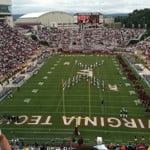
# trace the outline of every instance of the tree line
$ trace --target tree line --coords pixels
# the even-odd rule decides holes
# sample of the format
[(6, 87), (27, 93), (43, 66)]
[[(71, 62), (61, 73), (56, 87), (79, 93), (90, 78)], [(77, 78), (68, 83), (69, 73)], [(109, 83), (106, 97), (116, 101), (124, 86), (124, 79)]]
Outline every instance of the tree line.
[(119, 22), (121, 23), (123, 27), (130, 28), (145, 28), (150, 29), (150, 9), (146, 8), (145, 9), (137, 10), (137, 9), (133, 11), (134, 12), (128, 14), (128, 16), (119, 16), (115, 17), (115, 22)]

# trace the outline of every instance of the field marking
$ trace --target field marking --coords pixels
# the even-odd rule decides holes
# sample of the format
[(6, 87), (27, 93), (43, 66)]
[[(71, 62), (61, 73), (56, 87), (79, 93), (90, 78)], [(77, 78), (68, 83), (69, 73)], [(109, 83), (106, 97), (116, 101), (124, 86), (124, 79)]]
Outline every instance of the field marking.
[(137, 93), (134, 91), (129, 91), (130, 96), (131, 95), (135, 95)]
[(51, 74), (53, 72), (49, 71), (48, 70), (47, 74)]
[(38, 82), (38, 85), (42, 86), (44, 83), (45, 82)]
[(136, 106), (143, 103), (141, 101), (140, 99), (136, 99), (138, 100), (134, 100), (134, 102), (136, 105)]
[(124, 80), (128, 79), (126, 77), (122, 77), (123, 81)]
[[(130, 131), (120, 131), (112, 130), (108, 129), (110, 130), (104, 130), (106, 129), (103, 130), (102, 128), (98, 130), (96, 130), (82, 129), (82, 131), (88, 132), (86, 131), (94, 132), (92, 131), (97, 132), (99, 131), (100, 133), (101, 130), (114, 133), (118, 132), (118, 133), (122, 132), (120, 133), (132, 133), (145, 134), (145, 133), (149, 135), (149, 133), (144, 131), (143, 132), (139, 132), (135, 131), (136, 132)], [(72, 129), (70, 130), (71, 129), (67, 129), (61, 128), (63, 129), (53, 129), (55, 130), (59, 130), (62, 131), (60, 130), (66, 131), (64, 130), (72, 131)]]
[(38, 89), (34, 89), (33, 88), (32, 93), (35, 93), (35, 95), (38, 91)]
[(25, 98), (24, 101), (24, 103), (28, 103), (27, 104), (31, 101), (31, 98)]
[[(58, 105), (43, 105), (45, 106), (41, 105), (16, 105), (14, 106), (7, 106), (10, 107), (14, 107), (18, 106), (23, 107), (38, 107), (38, 106), (42, 108), (43, 107), (57, 107)], [(107, 109), (108, 108), (121, 108), (121, 106), (117, 106), (113, 107), (115, 106), (109, 106), (105, 105), (103, 106)], [(75, 108), (77, 107), (78, 108), (80, 107), (78, 106), (73, 106), (70, 104), (71, 105), (66, 105), (66, 107)], [(101, 106), (101, 104), (99, 104), (99, 106), (95, 105), (93, 106), (92, 104), (92, 108), (100, 108)], [(138, 109), (136, 107), (134, 108), (133, 107), (132, 105), (130, 108), (129, 106), (129, 109)], [(82, 105), (84, 106), (80, 106), (81, 107), (89, 107), (89, 105)], [(59, 108), (60, 107), (64, 106), (63, 105), (59, 105)], [(32, 99), (28, 98), (27, 97), (27, 101), (29, 99), (30, 100)], [(53, 113), (55, 112), (53, 111), (52, 111)], [(75, 113), (74, 111), (73, 113)]]
[[(56, 111), (54, 112), (58, 112), (60, 106), (62, 109), (63, 105), (61, 105), (62, 101), (61, 99), (60, 99), (57, 106), (56, 107)], [(66, 107), (66, 106), (65, 105), (65, 107)]]
[(48, 79), (48, 77), (46, 76), (44, 76), (43, 79)]
[[(23, 107), (39, 107), (37, 106), (42, 107), (57, 107), (58, 105), (30, 105), (26, 106), (28, 105), (16, 105), (10, 106), (12, 105), (7, 105), (7, 107), (17, 107), (15, 106), (20, 107), (18, 106)], [(111, 106), (103, 105), (107, 108), (121, 108), (121, 106)], [(90, 105), (94, 108), (98, 108), (101, 107), (101, 104), (99, 100), (97, 101), (99, 101), (99, 105)], [(79, 107), (78, 105), (74, 106), (76, 105), (68, 104), (70, 105), (66, 105), (66, 107), (70, 107), (74, 108)], [(89, 107), (88, 103), (87, 105), (80, 105), (80, 107)], [(26, 100), (30, 99), (31, 101), (31, 98), (25, 98)], [(132, 105), (131, 107), (127, 107), (129, 108), (133, 108), (134, 109)], [(63, 105), (59, 105), (60, 106), (60, 107)], [(81, 102), (80, 100), (79, 102)]]
[(127, 87), (131, 86), (131, 84), (129, 83), (125, 83), (126, 88)]
[[(118, 119), (120, 118), (121, 120), (119, 113), (118, 111), (118, 113), (114, 113), (115, 115), (116, 116), (112, 116), (112, 113), (100, 112), (98, 113), (92, 113), (92, 116), (90, 117), (104, 117), (104, 118), (109, 116), (114, 117)], [(87, 114), (83, 114), (83, 112), (68, 112), (65, 114), (69, 115), (74, 116), (74, 115), (83, 116), (88, 116), (88, 109), (86, 113)], [(40, 116), (45, 115), (50, 115), (48, 114), (50, 113), (55, 114), (53, 113), (61, 115), (60, 117), (64, 115), (63, 112), (50, 112), (46, 113), (48, 112), (40, 112), (39, 110), (38, 114), (39, 113), (42, 115)], [(32, 116), (37, 115), (37, 112), (31, 112), (33, 113), (31, 114), (27, 111), (24, 112), (22, 112), (21, 116), (22, 114), (25, 115), (23, 113), (24, 113), (29, 116)], [(137, 118), (135, 117), (139, 117), (139, 118), (143, 116), (144, 115), (141, 115), (137, 113), (138, 114), (132, 114), (130, 118), (130, 114), (127, 119), (130, 119), (134, 117)], [(16, 114), (16, 111), (9, 111), (9, 113)], [(2, 113), (8, 113), (8, 111), (4, 112)], [(102, 116), (102, 114), (104, 114), (107, 116)], [(75, 114), (73, 115), (71, 114)], [(83, 115), (80, 115), (81, 114)], [(101, 116), (98, 116), (99, 115)]]
[[(100, 128), (102, 129), (95, 129), (97, 130), (89, 129), (83, 129), (80, 131), (89, 132), (87, 131), (92, 132), (97, 132), (98, 133), (102, 131), (104, 132), (105, 130), (108, 134), (109, 132), (112, 133), (117, 133), (115, 132), (119, 133), (123, 133), (130, 134), (135, 133), (135, 135), (140, 134), (145, 135), (145, 134), (149, 135), (149, 132), (141, 131), (132, 131), (134, 130), (130, 131), (120, 131), (122, 130), (118, 131), (109, 129), (109, 130), (104, 129)], [(49, 132), (48, 127), (47, 130), (43, 130), (43, 128), (37, 128), (39, 127), (35, 128), (37, 127), (32, 128), (28, 129), (30, 128), (23, 128), (19, 129), (15, 128), (3, 128), (3, 127), (0, 129), (9, 130), (16, 131), (16, 130), (20, 131), (18, 130), (23, 131), (21, 130), (30, 131), (32, 132), (33, 130), (33, 132), (38, 131), (40, 130)], [(73, 130), (71, 126), (71, 129), (67, 129), (61, 128), (57, 129), (59, 128), (50, 128), (52, 132), (53, 131), (68, 131), (72, 132)]]

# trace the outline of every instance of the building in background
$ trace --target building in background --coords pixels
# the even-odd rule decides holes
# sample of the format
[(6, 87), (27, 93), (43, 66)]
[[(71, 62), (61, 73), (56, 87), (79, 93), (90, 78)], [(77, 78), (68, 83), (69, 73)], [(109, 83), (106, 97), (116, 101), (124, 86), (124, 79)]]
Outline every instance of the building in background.
[(11, 11), (11, 0), (0, 0), (0, 22), (5, 23), (13, 27), (13, 19)]
[(113, 28), (115, 24), (115, 20), (114, 17), (108, 17), (104, 18), (104, 25), (108, 27)]
[(18, 19), (15, 21), (15, 25), (20, 26), (40, 26), (51, 27), (66, 28), (72, 26), (74, 22), (73, 21), (73, 15), (70, 14), (65, 12), (55, 11), (53, 12), (46, 12), (32, 13), (26, 14), (22, 16)]

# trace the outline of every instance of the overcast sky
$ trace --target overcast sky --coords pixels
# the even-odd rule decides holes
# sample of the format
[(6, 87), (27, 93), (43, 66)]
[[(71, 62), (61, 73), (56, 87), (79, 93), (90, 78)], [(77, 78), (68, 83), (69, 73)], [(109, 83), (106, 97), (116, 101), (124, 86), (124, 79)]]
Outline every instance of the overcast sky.
[(150, 0), (12, 0), (12, 13), (15, 14), (24, 14), (34, 12), (53, 11), (64, 11), (69, 13), (84, 12), (100, 12), (104, 14), (115, 13), (129, 13), (136, 9), (139, 9), (150, 8)]

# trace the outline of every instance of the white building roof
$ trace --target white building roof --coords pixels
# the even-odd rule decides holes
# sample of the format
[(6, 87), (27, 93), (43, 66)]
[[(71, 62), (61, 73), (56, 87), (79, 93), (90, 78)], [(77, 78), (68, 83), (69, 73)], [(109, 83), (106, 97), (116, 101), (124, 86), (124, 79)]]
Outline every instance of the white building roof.
[(45, 14), (46, 13), (48, 12), (37, 12), (35, 13), (29, 13), (22, 16), (19, 18), (37, 18)]

